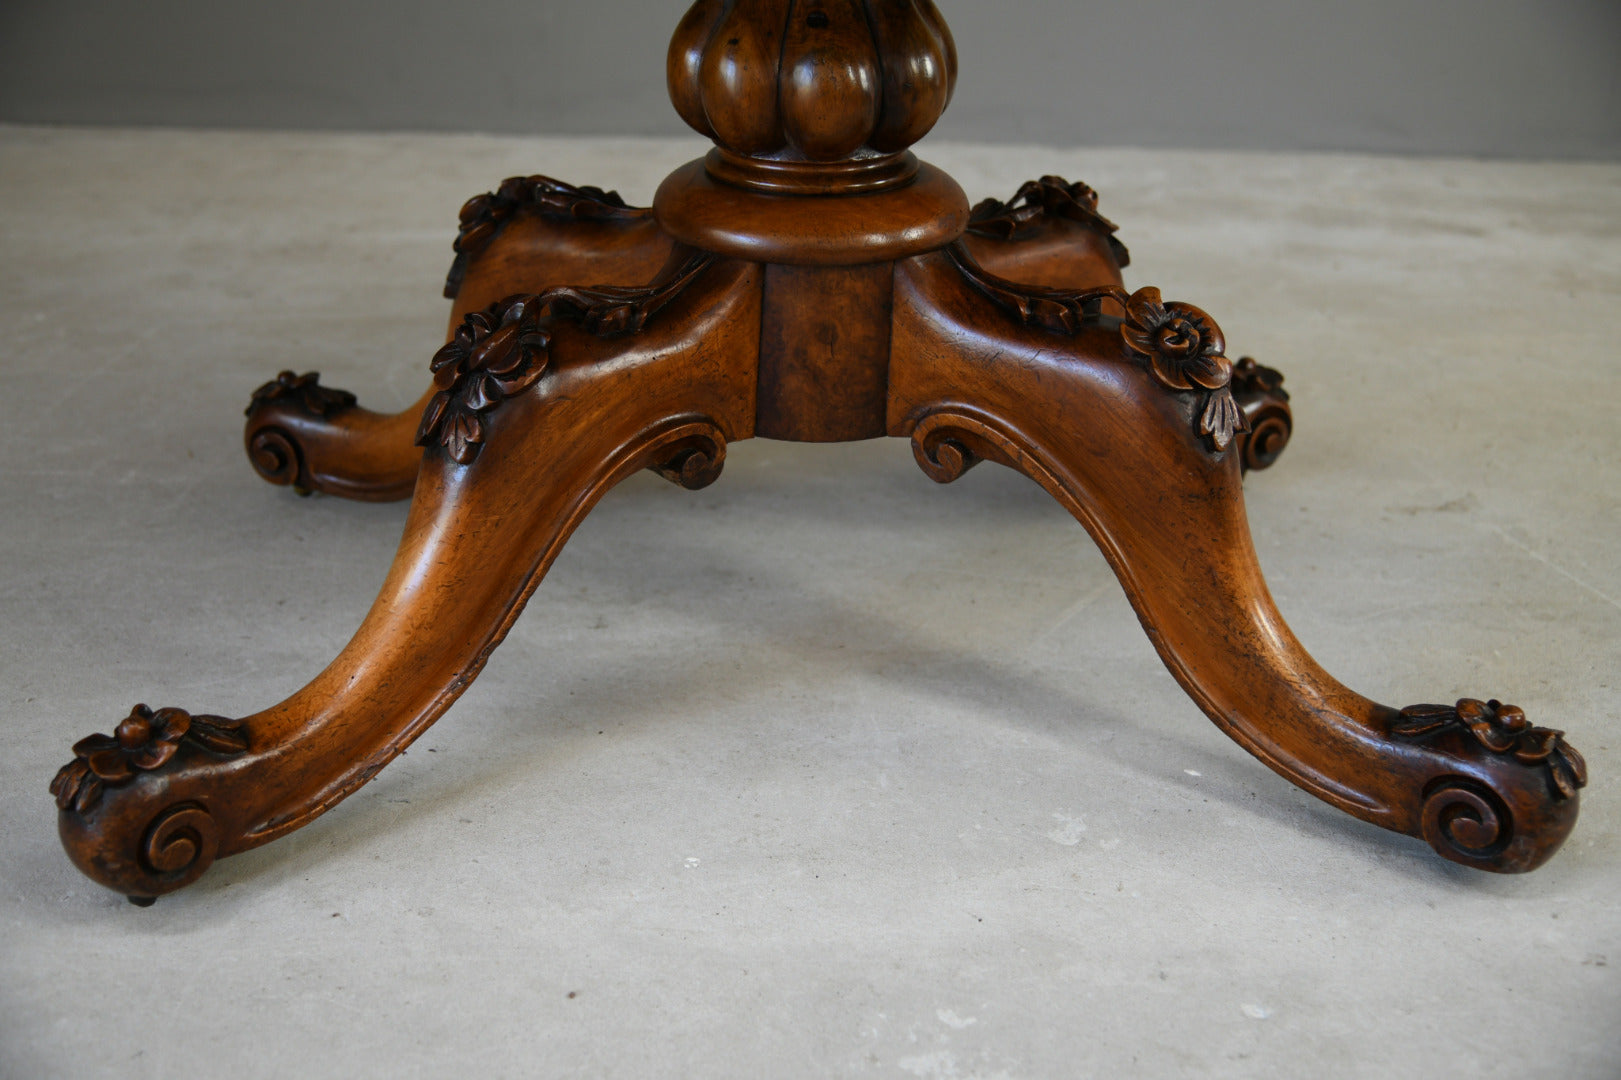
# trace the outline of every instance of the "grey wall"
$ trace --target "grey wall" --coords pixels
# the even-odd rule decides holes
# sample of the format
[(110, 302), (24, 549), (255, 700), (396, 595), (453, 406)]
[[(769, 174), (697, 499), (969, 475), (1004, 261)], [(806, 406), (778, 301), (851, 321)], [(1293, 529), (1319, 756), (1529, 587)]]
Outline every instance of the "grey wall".
[[(1075, 0), (939, 1), (958, 39), (964, 64), (956, 98), (938, 130), (943, 138), (1071, 144), (1353, 150), (1497, 156), (1621, 159), (1621, 0), (1145, 0), (1102, 4)], [(684, 131), (666, 101), (662, 77), (664, 48), (684, 0), (269, 0), (0, 0), (0, 120), (47, 123), (654, 134)]]

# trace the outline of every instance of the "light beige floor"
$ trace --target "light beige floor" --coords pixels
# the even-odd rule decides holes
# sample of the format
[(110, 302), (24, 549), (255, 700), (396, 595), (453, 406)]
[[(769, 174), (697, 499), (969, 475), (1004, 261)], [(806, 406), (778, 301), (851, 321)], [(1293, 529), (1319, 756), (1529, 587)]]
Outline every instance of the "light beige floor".
[(278, 369), (315, 370), (382, 409), (416, 397), (447, 310), (438, 293), (459, 201), (513, 173), (542, 171), (647, 199), (664, 172), (702, 150), (695, 142), (59, 131), (0, 129), (0, 791), (0, 1073), (15, 1078), (284, 1076), (1613, 1077), (1621, 1074), (1621, 703), (1621, 167), (923, 146), (978, 199), (1050, 171), (1095, 184), (1135, 258), (1128, 277), (1210, 310), (1232, 346), (1287, 372), (1298, 435), (1277, 468), (1248, 480), (1249, 514), (1274, 594), (1317, 658), (1353, 687), (1390, 704), (1495, 694), (1571, 734), (1593, 774), (1574, 839), (1548, 867), (1525, 878), (1479, 875), (1317, 803), (1248, 757), (1207, 722), (1161, 667), (1102, 559), (1078, 526), (1029, 481), (988, 466), (943, 489), (917, 471), (904, 444), (735, 446), (721, 482), (693, 495), (646, 475), (627, 482), (584, 525), (481, 680), (411, 752), (338, 809), (289, 839), (218, 864), (201, 883), (142, 912), (79, 877), (59, 851), (46, 784), (76, 738), (115, 723), (135, 700), (241, 716), (298, 688), (341, 646), (365, 610), (398, 538), (405, 508), (296, 498), (251, 476), (238, 441), (246, 393)]

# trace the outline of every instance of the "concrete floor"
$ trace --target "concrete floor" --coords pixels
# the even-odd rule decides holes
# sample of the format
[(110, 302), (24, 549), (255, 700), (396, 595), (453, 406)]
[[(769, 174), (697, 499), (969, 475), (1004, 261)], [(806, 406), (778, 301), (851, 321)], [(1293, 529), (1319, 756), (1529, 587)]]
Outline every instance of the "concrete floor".
[(296, 498), (253, 477), (240, 449), (241, 410), (252, 387), (280, 369), (316, 370), (376, 408), (401, 408), (418, 395), (447, 310), (438, 293), (459, 202), (510, 174), (542, 171), (647, 199), (663, 173), (703, 149), (695, 142), (0, 130), (0, 714), (0, 1073), (7, 1077), (529, 1076), (1264, 1077), (1621, 1077), (1621, 703), (1621, 360), (1621, 167), (925, 145), (978, 199), (1048, 171), (1093, 182), (1136, 260), (1127, 277), (1215, 313), (1232, 348), (1286, 371), (1298, 433), (1279, 465), (1248, 480), (1249, 514), (1272, 589), (1301, 639), (1346, 683), (1390, 704), (1498, 695), (1570, 734), (1592, 767), (1580, 825), (1550, 866), (1513, 879), (1464, 870), (1300, 793), (1220, 735), (1163, 670), (1102, 559), (1080, 528), (1028, 480), (989, 465), (942, 489), (916, 469), (904, 444), (734, 446), (722, 481), (694, 495), (645, 475), (627, 481), (587, 520), (479, 682), (414, 749), (341, 807), (290, 838), (220, 863), (195, 886), (142, 911), (81, 878), (60, 853), (47, 783), (77, 737), (113, 725), (135, 700), (240, 716), (282, 698), (324, 666), (363, 615), (399, 535), (406, 507)]

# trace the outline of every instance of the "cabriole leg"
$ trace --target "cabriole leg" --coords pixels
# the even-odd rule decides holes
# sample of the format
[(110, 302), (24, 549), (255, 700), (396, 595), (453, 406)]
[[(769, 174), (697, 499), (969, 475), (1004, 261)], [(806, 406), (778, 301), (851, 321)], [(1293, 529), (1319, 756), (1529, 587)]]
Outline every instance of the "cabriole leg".
[(1257, 563), (1245, 516), (1236, 443), (1247, 421), (1232, 395), (1233, 370), (1214, 320), (1191, 306), (1163, 302), (1152, 288), (1130, 296), (1111, 287), (1069, 293), (1017, 285), (984, 272), (960, 249), (915, 258), (897, 266), (889, 420), (891, 434), (910, 437), (920, 466), (943, 483), (985, 458), (1030, 474), (1087, 527), (1113, 566), (1150, 638), (1173, 675), (1218, 726), (1273, 769), (1330, 804), (1383, 827), (1422, 837), (1448, 859), (1487, 870), (1514, 872), (1532, 870), (1555, 852), (1575, 823), (1586, 767), (1557, 731), (1531, 726), (1519, 710), (1490, 700), (1390, 709), (1347, 690), (1316, 664), (1290, 632), (1271, 599)]
[(434, 360), (435, 392), (417, 437), (427, 447), (399, 552), (373, 607), (351, 642), (323, 673), (283, 703), (241, 720), (138, 707), (112, 734), (82, 740), (53, 783), (63, 843), (79, 869), (110, 888), (144, 900), (194, 881), (216, 857), (248, 849), (300, 827), (364, 784), (439, 717), (474, 679), (575, 527), (608, 488), (635, 470), (650, 466), (683, 486), (702, 487), (718, 475), (728, 441), (752, 435), (760, 310), (759, 267), (680, 252), (652, 286), (640, 289), (560, 289), (475, 312)]

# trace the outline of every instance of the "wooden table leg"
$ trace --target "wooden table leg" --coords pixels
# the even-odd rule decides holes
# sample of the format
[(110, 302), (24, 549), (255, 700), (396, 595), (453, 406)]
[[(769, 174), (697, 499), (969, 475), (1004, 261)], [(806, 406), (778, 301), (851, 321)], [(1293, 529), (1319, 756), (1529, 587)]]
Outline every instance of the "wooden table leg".
[(435, 361), (434, 422), (419, 429), (426, 448), (400, 550), (372, 609), (350, 643), (322, 674), (281, 704), (241, 720), (138, 707), (113, 733), (82, 740), (54, 783), (62, 840), (75, 864), (93, 879), (139, 900), (162, 895), (194, 881), (216, 857), (251, 848), (298, 828), (364, 784), (436, 720), (474, 679), (575, 527), (609, 487), (636, 470), (649, 466), (687, 487), (700, 487), (717, 477), (728, 441), (752, 435), (760, 310), (760, 267), (688, 252), (647, 289), (561, 290), (470, 316)]
[[(668, 258), (672, 246), (645, 208), (627, 207), (615, 193), (576, 187), (541, 176), (510, 178), (494, 192), (473, 198), (464, 207), (445, 293), (453, 302), (447, 339), (467, 315), (503, 298), (572, 283), (631, 285), (649, 280)], [(319, 492), (366, 501), (393, 501), (410, 497), (422, 456), (413, 439), (433, 390), (398, 414), (382, 414), (358, 406), (354, 393), (320, 386), (318, 374), (286, 371), (254, 392), (248, 410), (243, 442), (255, 471), (270, 483), (292, 486), (300, 494)]]
[(1171, 674), (1218, 726), (1263, 762), (1317, 797), (1377, 825), (1424, 838), (1444, 857), (1489, 871), (1526, 872), (1546, 862), (1573, 828), (1586, 768), (1558, 732), (1531, 726), (1520, 711), (1493, 701), (1391, 709), (1351, 692), (1318, 666), (1288, 629), (1266, 589), (1247, 528), (1235, 442), (1243, 422), (1230, 393), (1232, 368), (1214, 320), (1191, 306), (1165, 302), (1150, 288), (1131, 296), (1107, 287), (1068, 294), (1015, 285), (982, 272), (960, 248), (906, 260), (895, 269), (890, 434), (910, 436), (919, 464), (936, 480), (949, 481), (983, 458), (1026, 472), (1071, 511), (1099, 543)]

